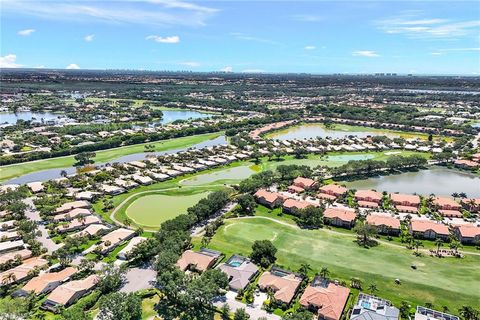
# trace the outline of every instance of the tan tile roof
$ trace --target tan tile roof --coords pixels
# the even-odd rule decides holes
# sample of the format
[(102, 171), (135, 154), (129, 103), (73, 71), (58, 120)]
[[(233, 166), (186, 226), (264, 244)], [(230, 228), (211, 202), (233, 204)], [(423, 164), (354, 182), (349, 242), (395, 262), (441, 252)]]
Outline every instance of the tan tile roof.
[(359, 199), (363, 199), (368, 200), (366, 199), (371, 199), (375, 201), (381, 201), (382, 197), (382, 194), (376, 191), (370, 190), (359, 190), (355, 192), (355, 197)]
[(31, 257), (32, 253), (29, 249), (21, 249), (23, 250), (19, 250), (10, 252), (0, 255), (0, 264), (2, 264), (11, 260), (14, 260), (17, 255), (19, 255), (22, 259), (23, 260), (28, 258)]
[(308, 178), (300, 177), (298, 177), (294, 179), (293, 184), (294, 185), (298, 187), (305, 188), (309, 188), (313, 187), (316, 183), (316, 181)]
[(29, 281), (26, 284), (21, 290), (28, 292), (32, 291), (37, 294), (41, 293), (50, 283), (55, 282), (64, 282), (70, 277), (78, 271), (72, 267), (68, 267), (58, 272), (45, 273), (33, 278)]
[(344, 187), (337, 184), (330, 184), (328, 185), (322, 186), (320, 189), (321, 192), (331, 194), (340, 195), (345, 194), (348, 190), (348, 189)]
[(463, 217), (463, 215), (460, 211), (456, 210), (445, 210), (439, 209), (441, 210), (438, 210), (441, 215), (445, 217)]
[(274, 295), (275, 299), (276, 299), (287, 304), (289, 304), (294, 296), (296, 291), (301, 283), (301, 279), (292, 274), (282, 277), (273, 274), (266, 270), (261, 276), (258, 281), (258, 284), (261, 289), (271, 289), (275, 292)]
[(296, 209), (304, 209), (310, 206), (316, 206), (315, 204), (305, 201), (304, 201), (293, 199), (290, 198), (285, 201), (283, 205), (286, 208), (291, 209), (295, 208)]
[(477, 236), (480, 236), (480, 227), (471, 225), (458, 225), (460, 226), (456, 226), (462, 237), (471, 237), (473, 238)]
[(196, 270), (202, 272), (206, 270), (215, 262), (217, 258), (200, 252), (195, 252), (191, 250), (186, 250), (179, 259), (176, 264), (181, 270), (185, 271), (190, 265), (194, 265)]
[(5, 284), (3, 280), (7, 278), (9, 274), (13, 273), (17, 281), (19, 281), (27, 277), (29, 272), (35, 269), (35, 267), (40, 267), (40, 268), (44, 267), (48, 265), (48, 261), (42, 258), (38, 257), (34, 257), (26, 260), (20, 265), (4, 272), (0, 273), (0, 283)]
[(318, 311), (318, 315), (327, 320), (338, 320), (341, 318), (343, 310), (348, 299), (350, 291), (348, 288), (330, 282), (327, 287), (316, 286), (314, 287), (310, 285), (306, 288), (300, 299), (300, 304), (305, 307), (312, 306), (319, 308)]
[(283, 197), (281, 194), (268, 191), (264, 189), (260, 189), (253, 195), (257, 198), (264, 198), (268, 203), (272, 203), (278, 200), (279, 199), (283, 199)]
[(76, 201), (65, 203), (63, 205), (56, 209), (56, 213), (60, 213), (62, 212), (71, 210), (77, 208), (85, 208), (90, 207), (90, 204), (86, 201), (80, 200), (82, 201)]
[(461, 208), (460, 204), (458, 203), (454, 200), (450, 198), (444, 197), (438, 197), (434, 199), (434, 204), (440, 207), (460, 208)]
[(69, 230), (74, 229), (78, 227), (85, 226), (87, 226), (94, 223), (100, 223), (101, 221), (98, 217), (91, 215), (90, 216), (86, 216), (84, 221), (80, 221), (76, 219), (71, 221), (69, 224), (60, 227), (60, 230)]
[(77, 292), (86, 291), (91, 290), (100, 281), (100, 277), (96, 275), (91, 275), (84, 279), (73, 281), (68, 282), (61, 285), (54, 290), (52, 292), (46, 299), (50, 301), (60, 305), (67, 305)]
[(55, 221), (67, 219), (67, 215), (70, 219), (73, 219), (77, 217), (78, 216), (83, 216), (90, 215), (91, 213), (89, 209), (83, 208), (76, 208), (74, 209), (69, 211), (65, 213), (59, 214), (54, 216), (53, 220), (57, 220)]
[(401, 204), (406, 203), (410, 205), (408, 206), (418, 206), (420, 203), (420, 197), (417, 195), (402, 194), (390, 193), (390, 197), (392, 201), (396, 204)]

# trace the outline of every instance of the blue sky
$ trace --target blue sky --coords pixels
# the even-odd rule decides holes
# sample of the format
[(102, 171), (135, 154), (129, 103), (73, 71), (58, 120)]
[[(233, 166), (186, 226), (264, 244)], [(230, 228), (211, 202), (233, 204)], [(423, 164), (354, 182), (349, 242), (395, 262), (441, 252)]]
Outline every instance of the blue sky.
[(188, 1), (166, 0), (92, 1), (43, 1), (1, 0), (1, 30), (0, 67), (26, 67), (104, 69), (126, 69), (261, 72), (356, 73), (390, 72), (424, 74), (457, 74), (480, 75), (480, 6), (478, 2), (446, 1), (384, 1), (378, 2), (356, 1)]

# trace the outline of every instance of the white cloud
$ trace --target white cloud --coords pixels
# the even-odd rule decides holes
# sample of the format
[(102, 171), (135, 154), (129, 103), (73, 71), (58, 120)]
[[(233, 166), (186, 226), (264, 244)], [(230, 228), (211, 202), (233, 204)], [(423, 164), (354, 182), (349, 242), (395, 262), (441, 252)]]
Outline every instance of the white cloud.
[(308, 45), (309, 46), (305, 46), (304, 49), (307, 50), (315, 50), (316, 48), (316, 46)]
[(379, 57), (379, 53), (378, 55), (375, 51), (363, 50), (359, 50), (361, 51), (356, 51), (352, 52), (352, 56), (370, 57)]
[(23, 36), (28, 36), (35, 32), (35, 29), (23, 29), (25, 30), (21, 30), (17, 32), (18, 35)]
[[(8, 12), (39, 17), (44, 19), (86, 22), (93, 20), (108, 23), (116, 23), (129, 24), (129, 23), (168, 26), (182, 25), (185, 26), (201, 26), (205, 25), (207, 20), (216, 14), (220, 10), (184, 1), (168, 0), (143, 0), (121, 1), (86, 1), (82, 0), (62, 1), (42, 1), (20, 0), (1, 0), (2, 6), (2, 12)], [(135, 4), (142, 1), (142, 6)]]
[(222, 68), (218, 71), (225, 72), (233, 72), (233, 68), (230, 66), (226, 66)]
[(21, 65), (16, 63), (16, 58), (17, 58), (15, 54), (9, 54), (7, 55), (2, 57), (1, 55), (0, 58), (0, 68), (18, 68), (23, 66)]
[(73, 69), (71, 70), (76, 69), (80, 69), (80, 68), (77, 64), (71, 63), (73, 64), (69, 64), (66, 68), (67, 69)]
[(266, 71), (262, 69), (245, 69), (241, 71), (244, 73), (263, 73)]
[(184, 66), (189, 67), (195, 68), (193, 67), (199, 67), (201, 64), (199, 62), (191, 61), (184, 61), (186, 62), (181, 62), (177, 64)]
[(279, 45), (280, 43), (269, 39), (261, 38), (253, 36), (248, 35), (243, 33), (235, 32), (230, 34), (232, 35), (232, 36), (239, 40), (251, 41), (256, 42), (274, 45)]
[(324, 19), (320, 16), (311, 14), (297, 14), (292, 16), (292, 19), (297, 21), (308, 22), (317, 22), (322, 20)]
[(155, 35), (150, 35), (146, 37), (146, 40), (152, 40), (159, 43), (179, 43), (180, 41), (180, 40), (179, 36), (171, 36), (163, 37)]
[(432, 18), (419, 19), (417, 14), (405, 14), (398, 17), (390, 18), (376, 22), (379, 29), (390, 34), (401, 34), (410, 38), (421, 39), (455, 39), (471, 35), (478, 34), (480, 31), (480, 20), (460, 21), (452, 21), (448, 19)]
[(439, 51), (446, 52), (466, 52), (470, 51), (474, 52), (476, 51), (480, 51), (480, 47), (474, 47), (470, 48), (453, 48), (443, 49), (439, 49)]
[(432, 52), (431, 55), (435, 56), (439, 56), (444, 54), (440, 52), (439, 52)]
[(86, 35), (84, 38), (84, 39), (86, 42), (90, 42), (94, 40), (95, 35), (93, 34), (89, 34), (91, 35)]

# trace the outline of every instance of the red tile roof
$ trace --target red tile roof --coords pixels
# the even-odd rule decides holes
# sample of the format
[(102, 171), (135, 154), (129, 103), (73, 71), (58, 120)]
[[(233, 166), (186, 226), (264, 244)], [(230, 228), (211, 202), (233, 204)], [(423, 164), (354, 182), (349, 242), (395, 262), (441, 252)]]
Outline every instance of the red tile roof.
[(310, 206), (317, 206), (314, 204), (306, 201), (302, 201), (290, 198), (285, 201), (283, 205), (285, 208), (292, 209), (294, 208), (299, 209), (304, 209)]
[(328, 320), (339, 320), (341, 317), (350, 292), (348, 288), (330, 282), (327, 287), (316, 286), (314, 287), (310, 285), (306, 288), (300, 299), (300, 304), (305, 307), (312, 306), (319, 308), (318, 313), (319, 317)]
[(459, 225), (454, 228), (457, 228), (463, 238), (464, 237), (473, 238), (477, 236), (480, 236), (480, 227), (471, 225)]
[(355, 194), (355, 198), (362, 200), (366, 200), (368, 201), (370, 199), (377, 202), (377, 201), (380, 202), (382, 198), (382, 194), (376, 191), (370, 190), (357, 190)]
[(372, 215), (368, 215), (366, 219), (368, 224), (378, 226), (384, 225), (388, 227), (390, 227), (394, 229), (400, 229), (400, 221), (397, 219), (393, 217), (388, 216)]
[(314, 180), (307, 178), (302, 177), (298, 177), (294, 179), (293, 184), (294, 185), (298, 187), (305, 188), (310, 188), (317, 184), (318, 183)]
[(331, 184), (323, 186), (320, 188), (320, 192), (321, 192), (334, 195), (342, 195), (349, 191), (348, 190), (348, 189), (342, 186), (335, 184)]
[(324, 212), (324, 217), (326, 218), (335, 219), (333, 218), (338, 218), (344, 221), (353, 222), (356, 218), (356, 212), (350, 209), (338, 208), (327, 208)]
[(438, 234), (445, 235), (449, 235), (449, 230), (447, 226), (443, 224), (434, 222), (429, 220), (412, 220), (411, 223), (412, 230), (416, 232), (424, 232), (430, 230), (431, 230)]
[(417, 195), (402, 194), (390, 193), (390, 197), (392, 201), (396, 204), (408, 204), (408, 206), (419, 206), (420, 204), (420, 197)]

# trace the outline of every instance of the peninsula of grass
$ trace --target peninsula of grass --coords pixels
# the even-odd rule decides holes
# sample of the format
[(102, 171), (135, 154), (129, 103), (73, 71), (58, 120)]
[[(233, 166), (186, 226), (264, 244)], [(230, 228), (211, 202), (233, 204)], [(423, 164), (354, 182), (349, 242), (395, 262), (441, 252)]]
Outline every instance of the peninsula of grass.
[[(435, 308), (440, 309), (445, 305), (454, 314), (463, 305), (476, 305), (480, 298), (480, 292), (476, 288), (480, 287), (479, 255), (467, 254), (462, 259), (450, 258), (441, 259), (424, 255), (420, 257), (413, 256), (411, 251), (397, 244), (381, 242), (377, 247), (367, 249), (360, 247), (354, 242), (356, 236), (350, 231), (341, 232), (326, 229), (314, 230), (304, 230), (291, 223), (288, 217), (281, 217), (263, 212), (254, 217), (227, 220), (212, 239), (208, 247), (222, 252), (228, 257), (233, 254), (249, 255), (254, 240), (270, 239), (277, 248), (277, 264), (292, 270), (298, 270), (303, 262), (312, 266), (311, 277), (323, 267), (327, 267), (331, 273), (329, 277), (350, 282), (351, 277), (359, 278), (363, 283), (363, 287), (367, 288), (372, 283), (376, 284), (379, 291), (375, 294), (390, 300), (398, 306), (402, 300), (412, 305), (423, 305), (431, 302)], [(395, 279), (399, 279), (402, 284), (395, 284)], [(413, 269), (411, 265), (416, 265), (417, 269)], [(279, 220), (273, 221), (268, 218)]]
[[(98, 151), (96, 152), (95, 163), (102, 163), (114, 160), (120, 157), (137, 153), (143, 153), (146, 144), (154, 144), (156, 152), (187, 148), (199, 143), (219, 137), (222, 133), (218, 132), (216, 133), (211, 133), (184, 137), (165, 140), (149, 143), (138, 144)], [(30, 173), (50, 169), (71, 167), (75, 162), (74, 155), (27, 162), (4, 166), (0, 167), (0, 182), (4, 181)]]

